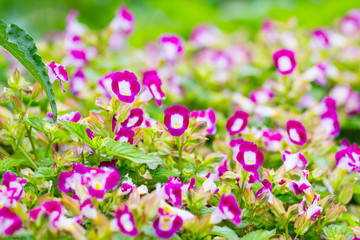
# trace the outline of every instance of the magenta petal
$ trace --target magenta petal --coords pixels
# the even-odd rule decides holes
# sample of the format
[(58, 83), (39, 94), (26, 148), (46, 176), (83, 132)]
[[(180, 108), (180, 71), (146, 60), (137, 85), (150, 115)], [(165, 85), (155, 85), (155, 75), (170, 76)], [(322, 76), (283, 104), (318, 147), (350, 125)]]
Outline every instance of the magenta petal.
[(141, 86), (137, 80), (137, 78), (134, 73), (126, 71), (122, 72), (116, 72), (111, 75), (112, 82), (111, 86), (113, 91), (117, 96), (119, 100), (123, 102), (130, 103), (134, 102), (135, 98), (135, 97), (140, 91)]
[(230, 135), (235, 135), (239, 133), (244, 130), (247, 125), (249, 116), (249, 114), (243, 111), (236, 111), (234, 115), (229, 118), (226, 124), (226, 128)]
[(285, 75), (291, 74), (295, 68), (296, 66), (296, 64), (295, 55), (293, 51), (285, 49), (280, 49), (282, 50), (279, 50), (273, 54), (273, 59), (275, 66), (280, 74)]
[(180, 136), (185, 132), (188, 127), (189, 123), (189, 112), (188, 108), (185, 107), (180, 105), (175, 105), (175, 106), (165, 109), (164, 114), (165, 112), (164, 123), (169, 132), (172, 136)]
[(287, 131), (290, 141), (295, 144), (301, 146), (305, 145), (305, 144), (307, 141), (307, 137), (306, 130), (302, 123), (298, 121), (294, 120), (289, 120), (286, 124)]
[(17, 231), (21, 229), (23, 225), (21, 220), (15, 213), (11, 212), (9, 208), (5, 207), (2, 207), (0, 210), (0, 223), (2, 228), (6, 227), (3, 230), (4, 234), (10, 236), (8, 235), (12, 235)]

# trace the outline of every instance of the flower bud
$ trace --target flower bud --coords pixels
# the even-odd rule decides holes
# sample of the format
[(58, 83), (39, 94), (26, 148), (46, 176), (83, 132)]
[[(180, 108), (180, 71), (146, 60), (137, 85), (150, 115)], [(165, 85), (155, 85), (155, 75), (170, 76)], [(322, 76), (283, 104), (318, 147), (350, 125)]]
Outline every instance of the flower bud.
[(306, 214), (304, 214), (300, 216), (296, 219), (294, 226), (295, 227), (295, 231), (298, 235), (302, 235), (306, 233), (308, 230), (311, 224), (310, 218), (308, 218), (307, 219)]
[(352, 200), (353, 192), (354, 190), (353, 185), (349, 185), (345, 187), (340, 191), (339, 196), (339, 202), (345, 205), (350, 202), (351, 198)]
[(43, 98), (44, 92), (40, 84), (36, 82), (33, 86), (32, 88), (31, 97), (33, 99), (36, 101), (40, 101)]
[(10, 93), (9, 89), (4, 87), (4, 88), (0, 93), (0, 103), (2, 103), (7, 102), (10, 98)]
[(10, 100), (13, 106), (16, 113), (24, 113), (26, 108), (25, 103), (21, 100), (15, 96), (12, 95)]
[(22, 78), (20, 73), (16, 68), (12, 76), (11, 75), (8, 81), (8, 84), (13, 88), (18, 90), (19, 89), (21, 88), (20, 83), (22, 82)]
[(279, 217), (281, 217), (285, 214), (285, 210), (283, 204), (281, 200), (275, 197), (274, 196), (273, 201), (270, 205), (271, 207), (271, 211), (276, 215)]
[(342, 212), (346, 212), (346, 208), (344, 206), (340, 206), (339, 202), (338, 204), (334, 205), (330, 210), (326, 211), (325, 217), (325, 221), (328, 222), (332, 222), (336, 221), (336, 220)]

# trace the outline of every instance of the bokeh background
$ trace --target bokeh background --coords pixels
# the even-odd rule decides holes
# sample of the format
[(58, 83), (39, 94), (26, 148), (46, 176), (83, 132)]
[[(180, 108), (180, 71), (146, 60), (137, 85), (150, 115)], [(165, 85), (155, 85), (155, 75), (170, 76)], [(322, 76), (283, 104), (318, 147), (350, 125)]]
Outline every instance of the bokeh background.
[(115, 12), (119, 5), (126, 4), (136, 15), (136, 25), (134, 34), (130, 37), (130, 43), (134, 46), (141, 46), (145, 41), (158, 38), (161, 33), (168, 32), (175, 32), (184, 37), (188, 36), (195, 25), (204, 22), (214, 23), (225, 32), (230, 32), (243, 26), (253, 32), (258, 31), (262, 19), (268, 17), (278, 20), (287, 20), (291, 17), (296, 17), (300, 27), (313, 27), (326, 26), (333, 23), (334, 18), (344, 15), (351, 8), (360, 7), (360, 0), (240, 0), (236, 1), (216, 0), (128, 0), (124, 1), (120, 0), (0, 0), (0, 18), (9, 23), (16, 23), (29, 32), (35, 39), (39, 39), (46, 33), (50, 31), (63, 30), (65, 26), (65, 19), (71, 8), (79, 11), (79, 21), (84, 23), (92, 29), (100, 29), (105, 27), (115, 15)]

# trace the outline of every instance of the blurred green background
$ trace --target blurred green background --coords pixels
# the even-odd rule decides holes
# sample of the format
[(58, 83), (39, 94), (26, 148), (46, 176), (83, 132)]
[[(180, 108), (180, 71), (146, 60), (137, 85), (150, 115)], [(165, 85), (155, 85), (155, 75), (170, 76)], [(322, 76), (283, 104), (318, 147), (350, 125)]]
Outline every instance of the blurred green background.
[(216, 0), (150, 0), (144, 1), (134, 0), (35, 0), (0, 0), (0, 17), (8, 23), (16, 23), (26, 30), (37, 39), (43, 36), (46, 32), (64, 29), (66, 16), (71, 9), (76, 9), (80, 12), (79, 21), (85, 23), (92, 29), (100, 29), (106, 26), (114, 16), (116, 10), (121, 4), (125, 4), (135, 13), (136, 21), (135, 31), (130, 40), (133, 45), (140, 46), (147, 40), (156, 39), (163, 32), (175, 32), (185, 37), (189, 35), (193, 27), (198, 23), (207, 22), (214, 23), (226, 32), (230, 32), (242, 26), (254, 31), (258, 30), (262, 19), (269, 17), (279, 20), (286, 20), (293, 16), (297, 16), (300, 27), (309, 27), (325, 26), (331, 24), (335, 18), (344, 14), (351, 8), (360, 7), (360, 0), (354, 0), (240, 0), (236, 1)]

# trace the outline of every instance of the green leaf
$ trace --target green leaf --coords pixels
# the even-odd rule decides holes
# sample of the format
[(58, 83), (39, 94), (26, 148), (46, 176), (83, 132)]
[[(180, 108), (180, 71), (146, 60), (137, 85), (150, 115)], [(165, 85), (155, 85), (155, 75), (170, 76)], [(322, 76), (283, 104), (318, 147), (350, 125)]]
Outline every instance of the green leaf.
[(149, 155), (147, 155), (134, 146), (126, 142), (122, 142), (116, 141), (110, 138), (105, 138), (103, 144), (108, 155), (110, 155), (117, 156), (122, 158), (127, 159), (133, 162), (142, 164), (143, 163), (147, 164), (150, 169), (155, 169), (158, 165), (162, 163), (162, 159), (158, 157)]
[(35, 129), (44, 133), (47, 134), (47, 133), (43, 126), (44, 122), (41, 118), (33, 116), (29, 116), (26, 118), (24, 118), (25, 122), (26, 122), (32, 127)]
[(227, 239), (231, 240), (236, 239), (240, 239), (237, 234), (233, 230), (226, 226), (221, 227), (217, 226), (214, 226), (212, 230), (213, 231), (209, 233), (212, 235), (221, 236), (226, 238)]
[(81, 140), (92, 148), (94, 147), (92, 142), (90, 138), (88, 136), (86, 132), (86, 127), (83, 125), (79, 123), (72, 122), (66, 121), (61, 121), (60, 119), (60, 121), (69, 133), (74, 136), (80, 140)]
[(49, 77), (46, 71), (46, 67), (42, 60), (40, 56), (36, 54), (37, 50), (36, 44), (30, 35), (26, 33), (23, 29), (14, 24), (9, 25), (4, 22), (0, 20), (0, 45), (5, 49), (21, 63), (41, 86), (45, 91), (47, 93), (52, 110), (55, 122), (57, 118), (57, 109), (55, 99), (55, 97)]
[(11, 168), (19, 165), (27, 161), (23, 159), (15, 159), (9, 158), (7, 159), (1, 160), (0, 163), (0, 171), (5, 171)]
[(352, 234), (351, 229), (348, 227), (349, 226), (332, 224), (323, 228), (323, 232), (326, 237), (331, 240), (338, 240), (347, 239), (351, 239)]
[(276, 229), (274, 229), (270, 231), (266, 230), (262, 230), (254, 231), (249, 233), (240, 239), (243, 240), (254, 240), (252, 239), (261, 240), (268, 240), (268, 239), (276, 234)]
[(33, 178), (47, 177), (51, 177), (55, 176), (55, 173), (53, 168), (45, 167), (38, 167), (34, 173)]

